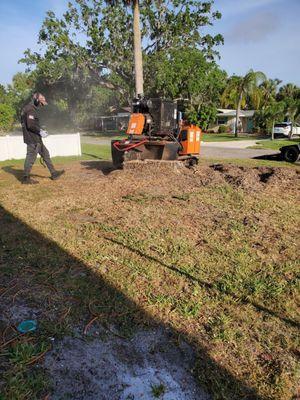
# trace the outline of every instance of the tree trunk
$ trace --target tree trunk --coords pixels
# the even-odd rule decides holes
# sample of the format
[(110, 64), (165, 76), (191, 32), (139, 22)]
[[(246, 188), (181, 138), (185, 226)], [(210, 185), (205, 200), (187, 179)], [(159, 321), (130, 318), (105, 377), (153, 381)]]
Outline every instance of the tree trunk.
[(240, 114), (241, 108), (242, 98), (242, 94), (240, 94), (239, 99), (237, 106), (236, 114), (235, 129), (235, 137), (238, 137), (238, 126)]
[(140, 23), (139, 0), (134, 0), (133, 3), (134, 26), (134, 52), (135, 74), (135, 80), (136, 96), (144, 94), (143, 85), (143, 70), (142, 51), (141, 34)]
[(275, 120), (273, 120), (272, 125), (271, 140), (274, 140), (274, 130)]
[(288, 139), (291, 140), (293, 135), (294, 120), (293, 119), (289, 119), (291, 120), (291, 128), (290, 132), (288, 136)]

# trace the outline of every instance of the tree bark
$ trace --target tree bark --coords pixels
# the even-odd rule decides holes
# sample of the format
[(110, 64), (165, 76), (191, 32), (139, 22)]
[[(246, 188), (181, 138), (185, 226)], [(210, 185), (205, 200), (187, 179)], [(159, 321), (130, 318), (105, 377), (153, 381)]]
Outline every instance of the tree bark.
[(272, 125), (271, 140), (274, 140), (274, 129), (275, 121), (274, 119)]
[(242, 92), (239, 97), (238, 103), (237, 106), (236, 114), (235, 129), (235, 137), (238, 137), (238, 126), (240, 114), (241, 109), (242, 97)]
[(292, 120), (291, 122), (291, 128), (290, 132), (288, 136), (288, 139), (291, 140), (293, 135), (293, 127), (294, 125)]
[(142, 48), (141, 36), (140, 21), (139, 0), (133, 0), (134, 32), (134, 53), (135, 75), (135, 80), (136, 96), (141, 95), (142, 97), (144, 93), (143, 86), (143, 71)]

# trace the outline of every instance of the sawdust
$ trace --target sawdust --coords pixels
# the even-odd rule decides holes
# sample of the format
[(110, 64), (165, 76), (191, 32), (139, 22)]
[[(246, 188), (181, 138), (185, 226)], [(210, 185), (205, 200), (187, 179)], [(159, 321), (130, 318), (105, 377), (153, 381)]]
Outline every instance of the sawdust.
[(183, 163), (176, 161), (131, 161), (125, 163), (123, 171), (115, 171), (114, 176), (124, 179), (134, 177), (140, 180), (145, 179), (160, 179), (164, 178), (163, 184), (171, 185), (175, 180), (181, 180), (184, 178), (188, 181), (187, 192), (190, 186), (198, 186), (199, 184), (203, 186), (221, 184), (227, 183), (236, 188), (240, 188), (247, 191), (256, 191), (263, 190), (269, 187), (278, 188), (289, 185), (294, 181), (295, 185), (299, 182), (300, 174), (300, 170), (278, 167), (252, 167), (238, 166), (230, 164), (223, 164), (201, 165), (190, 168), (185, 167)]

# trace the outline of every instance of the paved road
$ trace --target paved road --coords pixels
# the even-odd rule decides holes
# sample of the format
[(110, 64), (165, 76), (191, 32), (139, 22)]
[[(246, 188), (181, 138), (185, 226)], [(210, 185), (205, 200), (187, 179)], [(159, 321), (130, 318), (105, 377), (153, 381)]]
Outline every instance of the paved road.
[(206, 158), (231, 158), (248, 159), (260, 157), (265, 156), (270, 156), (278, 154), (280, 152), (272, 150), (252, 149), (248, 149), (230, 148), (216, 147), (206, 146), (201, 149), (201, 155)]
[[(248, 149), (245, 147), (253, 146), (256, 141), (254, 140), (244, 140), (246, 141), (226, 142), (206, 142), (202, 143), (201, 156), (207, 158), (230, 158), (249, 159), (258, 157), (266, 155), (274, 155), (280, 152), (272, 150), (252, 149)], [(82, 143), (102, 145), (110, 145), (111, 139), (107, 138), (99, 138), (95, 137), (81, 136)]]

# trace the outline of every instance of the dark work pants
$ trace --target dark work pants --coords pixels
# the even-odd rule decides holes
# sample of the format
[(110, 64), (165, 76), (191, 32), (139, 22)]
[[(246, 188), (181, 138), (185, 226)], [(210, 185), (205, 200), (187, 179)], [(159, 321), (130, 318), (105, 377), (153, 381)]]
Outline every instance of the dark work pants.
[(24, 174), (25, 176), (29, 176), (30, 172), (38, 154), (41, 156), (49, 170), (52, 175), (55, 171), (55, 169), (51, 160), (49, 152), (45, 145), (42, 143), (39, 143), (35, 144), (28, 144), (27, 147), (27, 152), (25, 161), (24, 166)]

